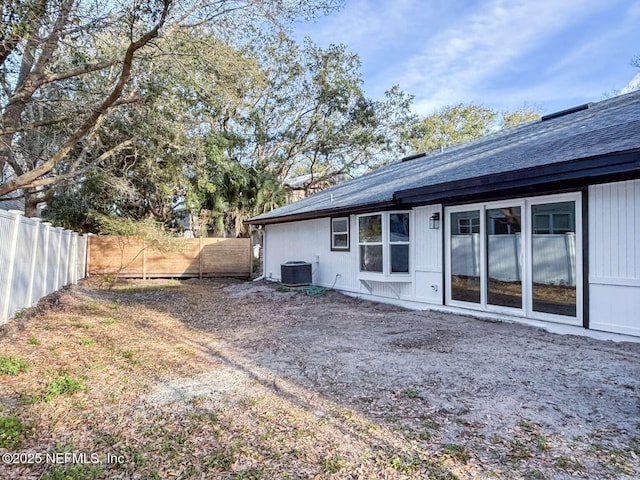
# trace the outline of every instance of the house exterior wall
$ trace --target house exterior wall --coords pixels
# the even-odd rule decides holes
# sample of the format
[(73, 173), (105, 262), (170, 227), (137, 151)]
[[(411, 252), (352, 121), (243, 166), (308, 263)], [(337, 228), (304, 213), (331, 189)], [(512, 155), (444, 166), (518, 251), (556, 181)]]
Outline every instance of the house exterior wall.
[(640, 336), (640, 180), (633, 180), (590, 186), (589, 191), (589, 296), (590, 329), (600, 330)]
[[(443, 251), (442, 253), (443, 241), (442, 235), (443, 227), (443, 214), (441, 205), (430, 205), (414, 208), (414, 252), (415, 266), (414, 270), (415, 280), (415, 300), (439, 305), (443, 304), (442, 266)], [(439, 216), (439, 222), (438, 229), (431, 229), (429, 224), (431, 216), (436, 212)]]
[[(350, 251), (342, 252), (332, 252), (330, 248), (330, 218), (324, 218), (297, 222), (267, 225), (265, 239), (265, 263), (264, 274), (267, 278), (280, 281), (281, 277), (280, 265), (289, 261), (304, 261), (312, 263), (312, 278), (315, 285), (331, 287), (335, 280), (335, 288), (348, 291), (357, 291), (358, 286), (357, 275), (356, 245), (354, 245), (354, 233), (356, 228), (352, 217), (350, 221)], [(337, 274), (341, 275), (336, 279)]]
[[(429, 229), (429, 219), (432, 213), (441, 211), (440, 205), (415, 208), (412, 212), (410, 228), (411, 248), (410, 282), (389, 282), (360, 281), (358, 265), (358, 215), (350, 215), (350, 248), (349, 252), (331, 251), (330, 239), (330, 219), (326, 218), (288, 223), (266, 225), (265, 241), (265, 277), (280, 281), (280, 265), (288, 261), (304, 261), (312, 263), (313, 284), (337, 289), (357, 294), (400, 300), (416, 301), (437, 304), (442, 304), (442, 246), (441, 229)], [(292, 249), (292, 241), (297, 245)]]
[[(441, 205), (415, 207), (411, 211), (410, 237), (411, 241), (409, 278), (403, 282), (367, 280), (367, 276), (359, 273), (358, 236), (358, 215), (350, 215), (350, 250), (346, 252), (331, 251), (330, 218), (266, 225), (265, 260), (265, 276), (279, 281), (281, 264), (288, 261), (301, 260), (313, 263), (313, 284), (337, 289), (357, 295), (418, 308), (433, 306), (459, 312), (457, 306), (444, 305), (443, 290), (444, 211)], [(640, 179), (590, 186), (587, 195), (588, 213), (586, 234), (588, 247), (588, 287), (589, 329), (640, 336)], [(550, 251), (543, 256), (545, 261), (554, 258), (553, 267), (543, 268), (534, 262), (534, 270), (544, 277), (545, 282), (576, 286), (577, 278), (566, 277), (566, 261), (567, 251), (576, 251), (576, 271), (580, 272), (580, 243), (575, 235), (559, 234), (536, 235), (531, 233), (531, 242), (538, 251)], [(501, 258), (523, 257), (513, 235), (489, 236), (487, 242), (495, 242), (494, 251), (504, 252), (496, 257), (493, 271), (499, 272), (501, 280), (510, 281), (519, 274), (506, 268), (499, 268)], [(463, 268), (465, 274), (472, 274), (463, 258), (449, 268)], [(439, 213), (439, 229), (431, 229), (429, 220), (434, 213)], [(580, 306), (583, 298), (578, 294), (578, 315), (574, 324), (581, 324)], [(562, 319), (547, 319), (537, 315), (538, 320), (558, 322)], [(514, 319), (520, 316), (512, 313), (503, 318)], [(464, 241), (468, 241), (473, 235), (466, 235)], [(538, 201), (544, 201), (547, 197), (539, 197)], [(452, 246), (458, 239), (452, 237)]]

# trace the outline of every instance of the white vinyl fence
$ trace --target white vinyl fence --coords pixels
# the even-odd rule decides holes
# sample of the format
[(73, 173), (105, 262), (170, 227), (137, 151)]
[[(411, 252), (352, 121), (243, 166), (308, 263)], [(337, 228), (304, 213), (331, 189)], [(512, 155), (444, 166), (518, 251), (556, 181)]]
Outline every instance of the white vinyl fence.
[(38, 300), (68, 284), (75, 283), (80, 279), (85, 277), (87, 238), (76, 233), (62, 228), (55, 228), (47, 223), (42, 223), (40, 219), (24, 217), (20, 212), (0, 210), (0, 324), (4, 323), (18, 311), (36, 304)]

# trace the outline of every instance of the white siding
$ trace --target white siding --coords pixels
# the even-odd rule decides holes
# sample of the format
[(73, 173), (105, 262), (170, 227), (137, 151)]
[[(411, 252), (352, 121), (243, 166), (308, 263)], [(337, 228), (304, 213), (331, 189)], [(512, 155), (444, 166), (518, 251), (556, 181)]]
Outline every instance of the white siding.
[(590, 327), (594, 329), (640, 336), (640, 180), (634, 180), (593, 186), (589, 187), (589, 261)]
[(350, 252), (336, 252), (330, 250), (330, 219), (326, 218), (296, 222), (266, 225), (265, 258), (265, 277), (280, 280), (280, 265), (288, 261), (306, 261), (312, 263), (313, 283), (321, 286), (330, 287), (336, 284), (334, 288), (359, 294), (386, 298), (442, 304), (442, 255), (441, 236), (442, 220), (438, 230), (429, 230), (429, 217), (435, 211), (440, 212), (440, 206), (415, 208), (410, 229), (411, 233), (410, 262), (412, 273), (411, 282), (386, 282), (368, 281), (362, 282), (358, 280), (358, 246), (357, 215), (350, 216)]
[[(414, 208), (414, 237), (415, 279), (415, 300), (441, 305), (443, 301), (442, 270), (442, 241), (443, 217), (441, 205), (431, 205)], [(439, 229), (431, 229), (429, 225), (430, 218), (435, 213), (439, 213)]]
[[(266, 225), (265, 258), (265, 268), (264, 273), (266, 277), (278, 280), (281, 278), (280, 265), (288, 261), (304, 261), (312, 263), (313, 283), (317, 285), (331, 287), (335, 282), (335, 288), (352, 291), (359, 291), (357, 277), (357, 244), (355, 220), (351, 217), (350, 226), (350, 252), (335, 252), (330, 250), (330, 218), (312, 220), (270, 225)], [(318, 256), (318, 263), (314, 261)]]

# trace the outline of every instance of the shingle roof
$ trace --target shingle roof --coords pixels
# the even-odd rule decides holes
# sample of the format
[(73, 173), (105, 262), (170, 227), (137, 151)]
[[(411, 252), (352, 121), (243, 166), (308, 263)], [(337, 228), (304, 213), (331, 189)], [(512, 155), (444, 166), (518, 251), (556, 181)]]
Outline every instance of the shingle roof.
[(256, 217), (249, 222), (266, 223), (284, 220), (288, 217), (312, 216), (324, 216), (332, 210), (346, 210), (389, 203), (393, 201), (395, 193), (418, 188), (426, 188), (493, 175), (556, 164), (573, 160), (589, 158), (640, 149), (640, 91), (589, 104), (587, 109), (506, 129), (476, 140), (449, 148), (442, 152), (430, 153), (405, 162), (398, 161), (354, 179), (342, 183), (301, 200)]

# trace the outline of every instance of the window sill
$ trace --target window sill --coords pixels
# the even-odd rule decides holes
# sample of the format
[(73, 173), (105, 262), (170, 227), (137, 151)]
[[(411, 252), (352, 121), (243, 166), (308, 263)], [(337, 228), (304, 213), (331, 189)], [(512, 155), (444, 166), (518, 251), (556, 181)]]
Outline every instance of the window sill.
[(357, 274), (357, 279), (361, 281), (373, 282), (392, 283), (411, 283), (413, 279), (411, 274), (392, 274), (386, 275), (379, 273), (374, 273), (362, 272)]

